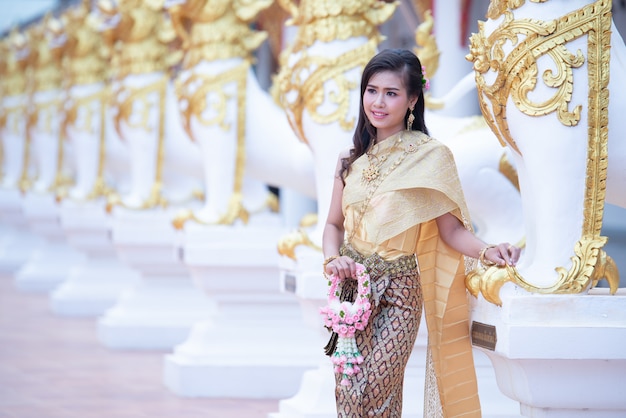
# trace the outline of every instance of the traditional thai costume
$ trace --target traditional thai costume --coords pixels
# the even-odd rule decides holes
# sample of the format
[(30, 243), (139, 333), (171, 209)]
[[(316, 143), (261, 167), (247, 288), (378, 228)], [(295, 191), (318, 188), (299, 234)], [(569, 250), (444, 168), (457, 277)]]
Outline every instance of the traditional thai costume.
[(453, 156), (446, 146), (418, 131), (403, 131), (380, 142), (353, 163), (345, 180), (342, 205), (346, 240), (340, 252), (365, 265), (371, 278), (372, 314), (366, 328), (356, 334), (357, 345), (365, 359), (358, 374), (351, 376), (352, 384), (348, 387), (337, 383), (336, 392), (338, 416), (351, 418), (368, 416), (400, 418), (402, 414), (402, 396), (404, 371), (416, 339), (423, 306), (425, 310), (428, 333), (428, 346), (425, 418), (446, 417), (481, 417), (471, 344), (469, 339), (468, 304), (465, 282), (466, 265), (464, 256), (446, 245), (440, 237), (435, 219), (449, 211), (470, 229), (468, 213)]

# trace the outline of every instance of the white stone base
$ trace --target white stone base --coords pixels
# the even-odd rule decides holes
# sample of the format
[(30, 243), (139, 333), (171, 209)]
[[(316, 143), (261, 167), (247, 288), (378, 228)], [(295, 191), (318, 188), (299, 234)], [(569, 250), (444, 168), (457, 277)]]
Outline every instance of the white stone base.
[[(323, 327), (318, 308), (324, 304), (327, 290), (326, 281), (321, 274), (322, 254), (314, 250), (306, 248), (297, 249), (298, 262), (285, 258), (281, 258), (281, 279), (283, 291), (295, 293), (299, 299), (309, 326), (321, 333), (323, 337), (319, 346), (323, 347), (329, 336)], [(319, 367), (304, 374), (299, 391), (294, 397), (280, 401), (278, 412), (270, 414), (268, 418), (333, 418), (337, 417), (334, 392), (335, 382), (330, 360), (327, 358)], [(427, 340), (427, 328), (423, 316), (415, 346), (406, 368), (403, 392), (403, 418), (423, 418), (426, 350)], [(519, 405), (506, 397), (498, 390), (493, 369), (488, 359), (479, 350), (474, 350), (476, 370), (483, 418), (520, 418)]]
[(29, 231), (23, 228), (16, 228), (11, 225), (0, 224), (0, 274), (13, 275), (28, 261), (34, 250), (42, 244), (43, 240)]
[(530, 295), (508, 284), (501, 290), (502, 308), (486, 302), (481, 296), (478, 300), (472, 298), (472, 321), (495, 326), (497, 344), (494, 351), (482, 349), (493, 363), (499, 387), (503, 393), (521, 404), (521, 411), (524, 416), (554, 418), (610, 418), (626, 416), (626, 351), (623, 346), (626, 339), (626, 291), (621, 288), (616, 296), (610, 296), (607, 289), (594, 289), (587, 295)]
[(176, 207), (166, 210), (159, 209), (140, 211), (127, 210), (118, 207), (113, 210), (112, 231), (113, 243), (120, 259), (129, 266), (141, 272), (141, 278), (135, 286), (123, 292), (113, 307), (105, 312), (98, 322), (98, 336), (102, 343), (109, 348), (122, 349), (144, 349), (167, 350), (184, 341), (194, 323), (203, 319), (211, 318), (215, 311), (215, 304), (192, 284), (185, 267), (180, 261), (176, 248), (177, 234), (171, 223), (177, 211)]
[(154, 278), (148, 279), (142, 278), (139, 283), (121, 294), (113, 308), (108, 309), (98, 321), (98, 336), (100, 340), (106, 347), (116, 349), (130, 349), (163, 350), (170, 349), (184, 341), (188, 334), (193, 324), (201, 318), (209, 318), (215, 313), (215, 307), (202, 293), (197, 290), (187, 278), (181, 277), (173, 278)]
[(50, 295), (50, 304), (52, 311), (58, 315), (76, 317), (92, 317), (101, 315), (115, 304), (122, 293), (137, 283), (141, 275), (115, 259), (94, 259), (90, 258), (83, 263), (71, 269), (66, 280), (57, 287)]
[(60, 214), (60, 221), (68, 243), (73, 247), (78, 249), (87, 255), (85, 262), (72, 268), (69, 273), (67, 278), (51, 295), (50, 303), (53, 312), (65, 316), (99, 316), (113, 306), (122, 292), (138, 282), (140, 276), (139, 272), (120, 262), (115, 253), (115, 249), (111, 239), (111, 216), (106, 213), (104, 199), (85, 201), (85, 202), (66, 200), (61, 203)]
[(17, 189), (9, 189), (0, 187), (0, 221), (8, 225), (18, 228), (26, 226), (26, 222), (22, 208), (22, 193)]
[(188, 339), (165, 358), (164, 380), (167, 387), (181, 396), (249, 398), (278, 398), (295, 394), (300, 379), (305, 370), (313, 369), (319, 362), (322, 351), (314, 332), (304, 324), (299, 306), (295, 297), (279, 292), (277, 241), (283, 232), (278, 217), (270, 214), (255, 215), (249, 225), (213, 226), (186, 225), (182, 254), (195, 283), (217, 302), (218, 312), (214, 318), (195, 325)]
[[(198, 323), (193, 328), (191, 334), (184, 344), (177, 346), (174, 353), (165, 357), (164, 380), (165, 385), (178, 395), (190, 397), (247, 398), (279, 398), (294, 395), (304, 371), (314, 368), (321, 355), (321, 347), (311, 338), (311, 334), (298, 318), (259, 319), (252, 316), (248, 319), (236, 320), (220, 319)], [(314, 350), (318, 352), (316, 357)]]
[(71, 269), (76, 265), (86, 260), (84, 255), (74, 250), (61, 241), (55, 242), (46, 242), (39, 246), (31, 254), (28, 260), (15, 274), (15, 285), (19, 290), (31, 292), (50, 292), (63, 282), (68, 276)]
[(35, 248), (42, 243), (42, 238), (33, 233), (28, 229), (28, 225), (22, 209), (22, 196), (20, 191), (16, 189), (10, 189), (0, 188), (0, 220), (1, 224), (0, 239), (0, 273), (9, 275), (13, 275), (23, 264), (27, 262)]
[(17, 288), (24, 291), (48, 292), (54, 289), (67, 278), (71, 268), (85, 260), (85, 255), (67, 245), (64, 234), (59, 221), (59, 211), (53, 195), (28, 193), (22, 200), (23, 211), (30, 230), (44, 239), (45, 243), (40, 246), (31, 255), (28, 260), (15, 275), (15, 280)]

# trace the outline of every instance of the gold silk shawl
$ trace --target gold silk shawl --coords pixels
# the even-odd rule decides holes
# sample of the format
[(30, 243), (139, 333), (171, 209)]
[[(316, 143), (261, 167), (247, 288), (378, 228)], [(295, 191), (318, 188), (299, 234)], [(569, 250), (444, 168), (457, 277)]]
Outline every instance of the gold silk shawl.
[[(419, 235), (414, 247), (418, 260), (428, 333), (429, 348), (444, 417), (480, 417), (481, 413), (469, 329), (469, 314), (468, 297), (465, 286), (465, 257), (444, 243), (440, 237), (435, 218), (450, 211), (471, 231), (469, 216), (453, 156), (445, 145), (418, 131), (403, 131), (379, 143), (376, 152), (378, 158), (389, 153), (379, 170), (378, 185), (375, 178), (369, 183), (362, 181), (362, 172), (369, 164), (367, 156), (363, 155), (353, 163), (344, 188), (342, 206), (344, 214), (351, 211), (355, 213), (345, 225), (346, 236), (350, 237), (354, 229), (366, 235), (373, 248), (419, 224)], [(392, 171), (387, 169), (401, 161)]]

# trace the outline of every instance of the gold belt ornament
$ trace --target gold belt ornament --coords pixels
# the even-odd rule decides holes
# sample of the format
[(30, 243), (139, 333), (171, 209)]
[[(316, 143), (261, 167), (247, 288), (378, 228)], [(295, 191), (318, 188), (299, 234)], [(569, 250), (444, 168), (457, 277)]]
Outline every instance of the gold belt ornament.
[[(542, 288), (528, 283), (514, 267), (479, 269), (472, 272), (467, 276), (466, 286), (475, 297), (481, 292), (489, 302), (501, 305), (499, 290), (505, 282), (513, 282), (530, 292), (541, 293), (581, 293), (605, 277), (610, 285), (611, 293), (615, 293), (619, 285), (619, 276), (614, 262), (602, 249), (608, 238), (600, 236), (605, 198), (608, 160), (608, 115), (610, 51), (611, 0), (600, 0), (552, 21), (541, 21), (534, 19), (514, 19), (511, 10), (524, 4), (523, 0), (503, 2), (492, 0), (487, 17), (494, 19), (504, 16), (500, 27), (486, 38), (483, 32), (484, 22), (479, 22), (480, 33), (472, 35), (470, 52), (466, 59), (474, 62), (481, 109), (488, 123), (501, 142), (520, 152), (509, 130), (506, 117), (507, 102), (510, 98), (519, 110), (528, 116), (541, 116), (555, 112), (561, 123), (567, 126), (574, 126), (579, 122), (582, 105), (569, 109), (573, 88), (573, 69), (583, 65), (586, 59), (580, 52), (572, 53), (565, 47), (569, 41), (588, 35), (588, 53), (587, 60), (589, 93), (588, 106), (588, 138), (587, 181), (584, 204), (584, 219), (581, 237), (575, 246), (571, 270), (557, 266), (558, 280), (553, 286)], [(537, 60), (547, 55), (556, 64), (557, 72), (544, 72), (542, 80), (557, 91), (552, 99), (536, 104), (528, 95), (538, 82)], [(489, 69), (498, 73), (493, 83), (489, 86), (483, 76)], [(507, 55), (502, 48), (506, 41), (513, 43), (513, 50)], [(526, 37), (521, 41), (517, 41), (521, 35)], [(539, 3), (546, 0), (532, 0)]]

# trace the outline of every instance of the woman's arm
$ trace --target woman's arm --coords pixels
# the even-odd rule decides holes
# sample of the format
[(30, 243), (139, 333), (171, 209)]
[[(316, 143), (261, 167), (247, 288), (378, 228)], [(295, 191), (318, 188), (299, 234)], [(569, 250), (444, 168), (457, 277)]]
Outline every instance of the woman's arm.
[(351, 277), (356, 273), (356, 267), (354, 261), (350, 258), (346, 256), (339, 256), (339, 250), (344, 240), (344, 217), (342, 209), (342, 201), (344, 184), (340, 176), (340, 170), (342, 166), (342, 159), (348, 157), (350, 151), (345, 151), (340, 154), (337, 165), (330, 205), (329, 212), (323, 232), (322, 247), (325, 259), (324, 268), (325, 273), (330, 275), (335, 274), (342, 278)]
[(457, 251), (467, 256), (475, 258), (479, 258), (484, 249), (483, 257), (486, 261), (495, 263), (499, 266), (509, 265), (514, 266), (519, 259), (521, 249), (508, 243), (502, 243), (492, 246), (488, 245), (478, 238), (470, 231), (466, 229), (459, 219), (450, 213), (439, 216), (436, 220), (440, 235), (445, 243)]

